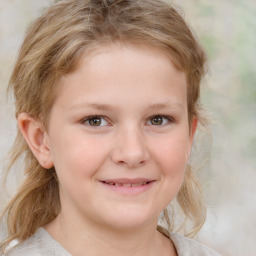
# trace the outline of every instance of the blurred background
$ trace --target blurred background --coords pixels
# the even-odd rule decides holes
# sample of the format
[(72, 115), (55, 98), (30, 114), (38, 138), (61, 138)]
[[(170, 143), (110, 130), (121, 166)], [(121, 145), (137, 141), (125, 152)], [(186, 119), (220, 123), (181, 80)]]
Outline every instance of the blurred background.
[[(212, 147), (210, 159), (208, 157), (202, 174), (208, 207), (208, 215), (206, 223), (199, 235), (198, 239), (226, 256), (256, 256), (256, 250), (256, 116), (256, 0), (177, 0), (173, 2), (182, 8), (180, 10), (207, 51), (209, 62), (209, 73), (203, 86), (202, 95), (202, 101), (210, 112), (214, 120), (212, 127)], [(41, 10), (54, 0), (0, 0), (0, 175), (1, 179), (6, 162), (5, 157), (14, 139), (16, 128), (12, 100), (6, 98), (6, 89), (9, 77), (26, 29), (31, 20), (38, 16)], [(11, 178), (7, 184), (10, 196), (14, 192), (21, 175), (12, 173)], [(0, 186), (0, 208), (6, 201), (9, 195), (3, 192), (2, 186)], [(209, 146), (205, 146), (207, 152)]]

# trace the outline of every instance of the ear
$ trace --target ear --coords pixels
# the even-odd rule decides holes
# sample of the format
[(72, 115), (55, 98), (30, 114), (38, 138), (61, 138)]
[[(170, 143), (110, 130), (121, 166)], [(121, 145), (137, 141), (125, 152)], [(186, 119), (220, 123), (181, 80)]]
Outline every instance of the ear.
[(44, 129), (43, 130), (43, 126), (40, 121), (36, 120), (35, 118), (30, 115), (26, 113), (21, 113), (18, 117), (18, 125), (20, 130), (28, 145), (42, 167), (49, 169), (54, 166), (51, 157), (49, 143), (48, 135)]
[(189, 138), (191, 145), (193, 142), (194, 136), (196, 132), (198, 123), (198, 119), (194, 117), (191, 123), (190, 129), (190, 133)]
[(199, 121), (195, 118), (194, 117), (190, 125), (189, 136), (188, 146), (187, 153), (187, 161), (189, 158), (190, 154), (193, 143), (193, 141), (197, 128), (198, 122)]

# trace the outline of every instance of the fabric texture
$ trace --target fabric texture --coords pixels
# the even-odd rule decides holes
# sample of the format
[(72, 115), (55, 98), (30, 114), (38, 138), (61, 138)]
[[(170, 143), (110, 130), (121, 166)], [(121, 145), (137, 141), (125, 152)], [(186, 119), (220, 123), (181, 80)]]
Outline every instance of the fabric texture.
[[(28, 239), (22, 243), (10, 248), (7, 253), (2, 256), (73, 256), (65, 250), (60, 244), (51, 237), (45, 229), (39, 228), (34, 235), (33, 235)], [(168, 234), (168, 236), (173, 242), (179, 256), (221, 256), (220, 254), (194, 240), (187, 238), (175, 233)], [(168, 232), (162, 228), (157, 229), (166, 236)]]

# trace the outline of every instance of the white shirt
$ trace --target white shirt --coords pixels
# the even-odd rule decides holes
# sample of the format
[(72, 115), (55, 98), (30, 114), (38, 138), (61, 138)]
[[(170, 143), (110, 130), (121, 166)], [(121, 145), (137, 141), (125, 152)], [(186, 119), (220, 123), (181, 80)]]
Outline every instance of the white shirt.
[[(10, 248), (7, 253), (2, 256), (73, 256), (65, 250), (58, 242), (53, 239), (45, 229), (39, 228), (32, 236), (23, 242), (14, 247)], [(169, 236), (173, 243), (179, 256), (221, 256), (220, 254), (194, 240), (187, 238), (175, 233), (171, 233)]]

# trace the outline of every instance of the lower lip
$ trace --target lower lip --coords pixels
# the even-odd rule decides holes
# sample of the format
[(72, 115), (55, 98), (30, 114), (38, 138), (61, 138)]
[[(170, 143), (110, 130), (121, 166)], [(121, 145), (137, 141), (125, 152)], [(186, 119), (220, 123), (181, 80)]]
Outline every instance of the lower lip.
[(114, 192), (121, 194), (125, 194), (130, 195), (139, 194), (145, 192), (150, 189), (153, 185), (155, 181), (153, 181), (151, 182), (143, 185), (131, 187), (120, 186), (110, 185), (104, 182), (101, 182), (105, 188), (106, 188)]

